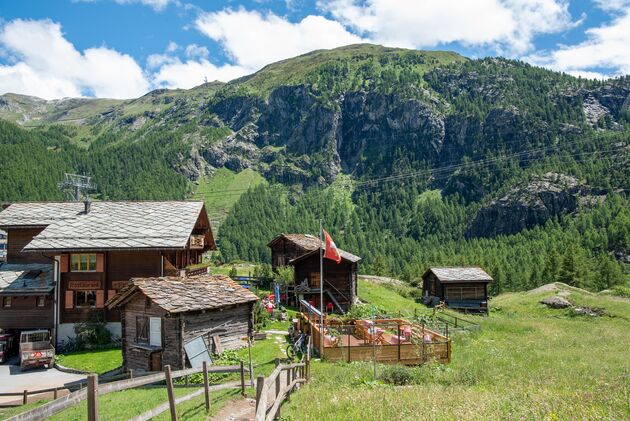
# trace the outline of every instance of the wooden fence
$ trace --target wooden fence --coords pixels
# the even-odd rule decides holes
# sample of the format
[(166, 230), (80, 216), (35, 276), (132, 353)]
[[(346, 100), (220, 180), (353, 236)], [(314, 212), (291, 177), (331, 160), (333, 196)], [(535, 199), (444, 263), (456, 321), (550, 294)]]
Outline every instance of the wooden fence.
[[(311, 340), (309, 336), (307, 347), (307, 353), (300, 363), (286, 364), (281, 364), (279, 359), (276, 359), (276, 369), (266, 378), (260, 375), (257, 379), (256, 390), (256, 408), (255, 421), (267, 421), (279, 418), (280, 414), (280, 407), (283, 402), (296, 387), (298, 385), (306, 383), (310, 377), (310, 360)], [(269, 397), (272, 390), (273, 392), (273, 400), (269, 403)], [(282, 373), (286, 373), (283, 385)]]
[[(170, 409), (171, 421), (177, 421), (176, 405), (204, 394), (205, 398), (206, 411), (210, 410), (210, 392), (230, 388), (240, 388), (243, 394), (245, 393), (245, 372), (249, 371), (244, 366), (243, 360), (240, 365), (208, 367), (206, 363), (200, 368), (192, 368), (175, 371), (171, 371), (170, 366), (166, 366), (164, 371), (105, 384), (99, 385), (97, 376), (93, 374), (88, 376), (87, 387), (74, 392), (33, 409), (16, 415), (6, 421), (37, 421), (42, 420), (76, 405), (87, 399), (87, 421), (95, 421), (99, 420), (98, 397), (106, 394), (148, 385), (159, 382), (166, 382), (168, 402), (161, 405), (131, 419), (135, 421), (146, 421)], [(175, 398), (174, 393), (173, 379), (187, 376), (203, 372), (204, 386), (185, 396)], [(217, 385), (210, 386), (208, 380), (208, 373), (240, 373), (240, 380)]]
[(46, 393), (53, 393), (53, 399), (57, 399), (60, 391), (65, 390), (65, 387), (57, 387), (53, 388), (34, 390), (23, 390), (23, 392), (16, 392), (0, 393), (0, 397), (12, 397), (21, 398), (20, 402), (0, 403), (0, 407), (7, 407), (24, 405), (28, 403), (28, 396), (38, 395)]

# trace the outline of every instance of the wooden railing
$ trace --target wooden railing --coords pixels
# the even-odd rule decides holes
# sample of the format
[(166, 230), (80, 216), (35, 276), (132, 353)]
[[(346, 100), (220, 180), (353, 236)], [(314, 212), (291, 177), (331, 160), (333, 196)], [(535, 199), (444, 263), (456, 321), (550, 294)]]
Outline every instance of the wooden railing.
[[(309, 339), (307, 354), (300, 363), (286, 364), (281, 364), (279, 359), (276, 359), (276, 369), (266, 378), (260, 375), (257, 379), (256, 392), (256, 410), (255, 421), (267, 421), (277, 419), (280, 415), (280, 408), (283, 402), (296, 387), (307, 382), (310, 377), (310, 353), (311, 343)], [(273, 392), (273, 400), (269, 403), (269, 397), (272, 390)], [(282, 373), (285, 373), (285, 378), (283, 383)]]
[[(200, 368), (192, 368), (175, 371), (171, 371), (170, 366), (166, 366), (164, 371), (105, 384), (99, 386), (97, 375), (92, 374), (88, 376), (87, 388), (76, 391), (38, 407), (11, 417), (6, 421), (37, 421), (42, 420), (76, 405), (85, 400), (88, 400), (86, 420), (91, 421), (99, 420), (98, 397), (106, 394), (143, 386), (165, 381), (168, 394), (169, 401), (131, 419), (135, 421), (143, 421), (148, 420), (170, 409), (171, 421), (177, 421), (176, 405), (201, 395), (205, 394), (206, 411), (210, 410), (210, 392), (231, 388), (240, 388), (242, 393), (245, 394), (245, 372), (249, 372), (241, 361), (240, 365), (208, 367), (206, 363)], [(187, 376), (196, 373), (203, 373), (204, 382), (202, 387), (187, 395), (178, 398), (174, 397), (173, 379)], [(208, 373), (237, 373), (240, 372), (240, 380), (217, 385), (210, 386), (208, 380)]]
[(34, 390), (25, 390), (22, 392), (16, 392), (0, 393), (0, 397), (9, 397), (13, 396), (22, 398), (19, 402), (15, 402), (5, 403), (0, 403), (0, 407), (4, 407), (26, 405), (28, 402), (28, 397), (33, 395), (37, 395), (47, 393), (53, 393), (53, 398), (57, 400), (59, 392), (65, 389), (64, 387), (57, 387), (53, 388)]

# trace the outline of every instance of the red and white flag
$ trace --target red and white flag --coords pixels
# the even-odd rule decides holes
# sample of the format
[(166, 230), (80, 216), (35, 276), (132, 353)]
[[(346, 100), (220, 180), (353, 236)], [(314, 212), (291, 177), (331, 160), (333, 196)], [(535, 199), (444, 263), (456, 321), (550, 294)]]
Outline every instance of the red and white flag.
[(335, 261), (338, 265), (342, 260), (338, 249), (336, 245), (329, 234), (324, 229), (323, 231), (325, 238), (326, 246), (324, 256), (326, 258)]

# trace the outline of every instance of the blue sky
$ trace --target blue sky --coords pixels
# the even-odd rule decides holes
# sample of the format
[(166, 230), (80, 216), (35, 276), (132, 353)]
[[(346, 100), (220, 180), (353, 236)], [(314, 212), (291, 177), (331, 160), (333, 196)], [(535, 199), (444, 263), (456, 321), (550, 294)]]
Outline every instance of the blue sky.
[(12, 92), (39, 96), (47, 99), (75, 96), (132, 98), (159, 87), (189, 88), (209, 80), (229, 80), (255, 71), (269, 63), (320, 48), (330, 48), (360, 42), (369, 42), (404, 48), (453, 50), (469, 57), (505, 56), (581, 76), (602, 78), (630, 73), (630, 0), (253, 0), (249, 1), (123, 0), (92, 0), (20, 1), (0, 0), (0, 93)]

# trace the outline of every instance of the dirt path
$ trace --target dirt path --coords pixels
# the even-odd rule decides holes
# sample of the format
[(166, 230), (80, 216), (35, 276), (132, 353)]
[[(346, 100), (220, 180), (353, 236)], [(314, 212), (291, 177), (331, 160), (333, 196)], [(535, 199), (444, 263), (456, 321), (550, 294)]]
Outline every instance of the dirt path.
[[(215, 416), (211, 418), (211, 421), (253, 421), (255, 418), (255, 399), (247, 398), (240, 399), (236, 399), (223, 406)], [(277, 333), (273, 332), (273, 338), (269, 338), (268, 340), (273, 340), (277, 345), (284, 358), (286, 358), (286, 342), (285, 338), (286, 332), (279, 332)], [(275, 384), (269, 390), (267, 401), (268, 401), (268, 408), (272, 406), (275, 395)], [(282, 386), (286, 384), (287, 375), (286, 372), (282, 372), (280, 380)]]
[(245, 399), (237, 399), (227, 403), (215, 416), (210, 419), (213, 421), (253, 421), (255, 417), (255, 399), (243, 398)]

